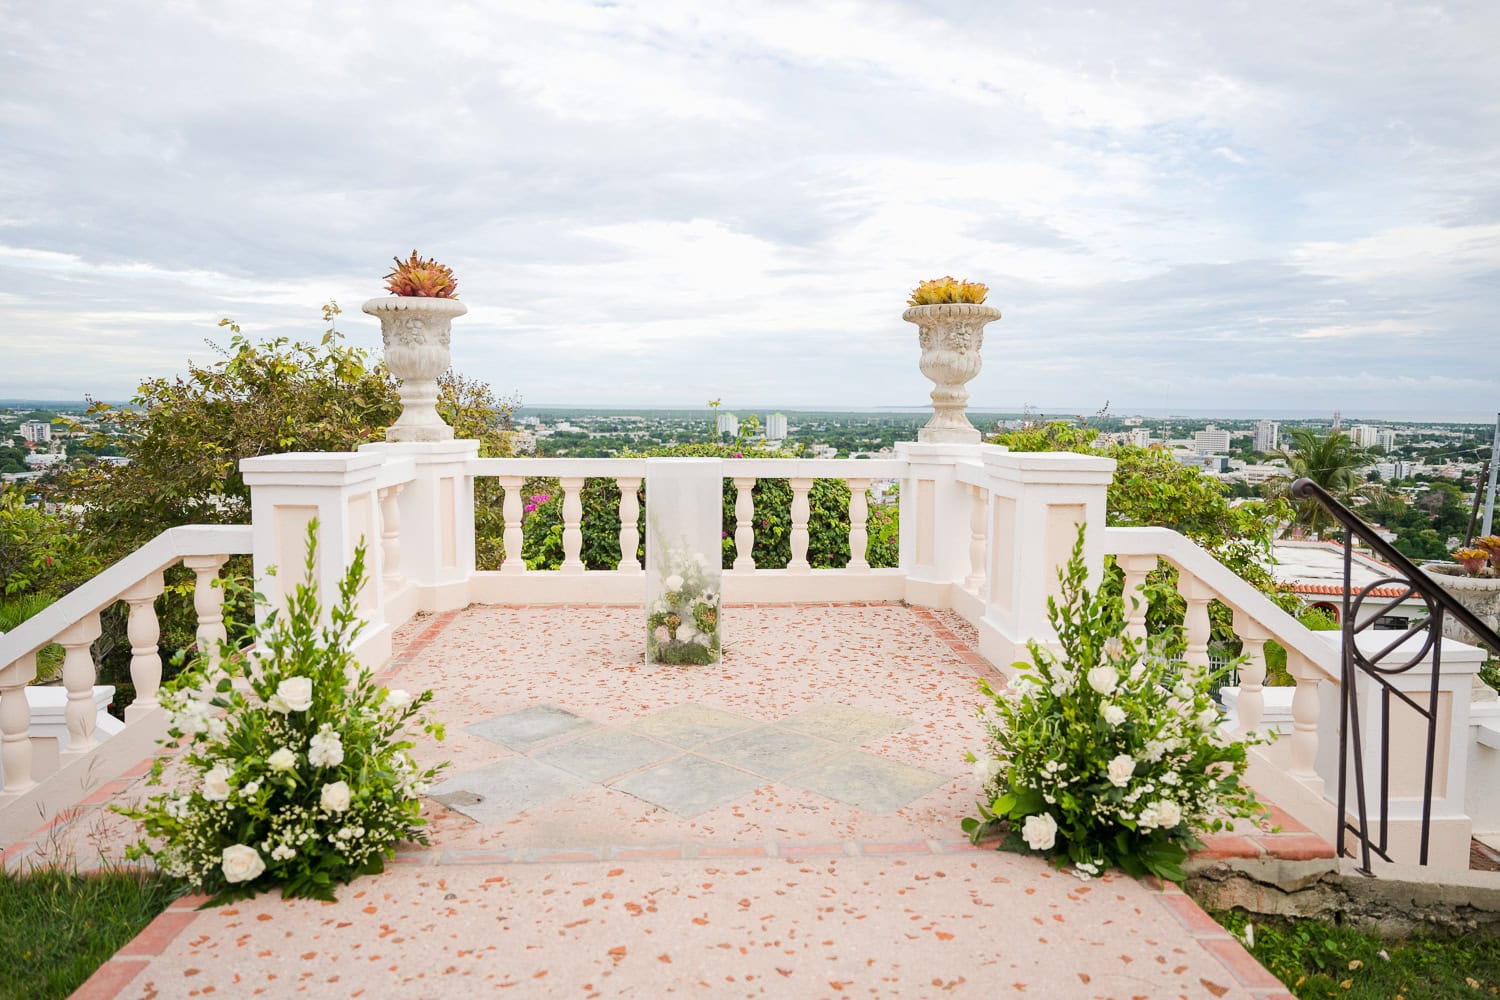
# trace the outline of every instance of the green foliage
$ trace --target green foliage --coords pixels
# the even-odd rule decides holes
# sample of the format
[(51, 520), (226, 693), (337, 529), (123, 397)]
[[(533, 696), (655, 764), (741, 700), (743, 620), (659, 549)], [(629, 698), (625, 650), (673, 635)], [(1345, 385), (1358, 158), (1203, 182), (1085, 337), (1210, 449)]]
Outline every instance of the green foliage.
[[(442, 727), (417, 714), (432, 699), (430, 690), (415, 697), (381, 687), (353, 657), (352, 645), (362, 625), (354, 606), (364, 579), (364, 547), (359, 546), (341, 583), (338, 601), (324, 625), (315, 582), (317, 521), (309, 525), (305, 577), (288, 598), (285, 613), (273, 612), (251, 631), (253, 652), (222, 643), (217, 657), (202, 655), (162, 690), (172, 742), (188, 741), (180, 764), (189, 780), (135, 808), (115, 808), (142, 823), (146, 838), (129, 850), (131, 858), (150, 857), (162, 870), (222, 903), (280, 885), (284, 896), (333, 900), (333, 884), (380, 871), (400, 840), (427, 842), (418, 798), (442, 767), (420, 771), (408, 752), (414, 745), (406, 734), (413, 725), (441, 740)], [(158, 757), (150, 782), (163, 782), (163, 759)]]
[(0, 870), (0, 949), (9, 959), (0, 965), (0, 997), (62, 1000), (72, 994), (94, 971), (134, 937), (177, 896), (176, 883), (157, 874), (117, 868), (86, 874), (59, 868), (36, 868), (24, 873)]
[(672, 548), (661, 554), (659, 569), (664, 589), (652, 604), (648, 618), (647, 648), (649, 661), (670, 664), (705, 664), (719, 661), (720, 655), (719, 619), (720, 605), (716, 574), (709, 573), (709, 560), (706, 554)]
[(1480, 934), (1449, 938), (1421, 934), (1393, 941), (1351, 926), (1338, 926), (1314, 920), (1289, 920), (1281, 918), (1251, 918), (1239, 911), (1213, 914), (1224, 927), (1246, 944), (1256, 959), (1301, 998), (1339, 998), (1343, 1000), (1389, 1000), (1398, 996), (1411, 1000), (1445, 1000), (1456, 997), (1491, 996), (1500, 991), (1500, 940)]
[(988, 703), (980, 712), (989, 738), (984, 757), (970, 756), (985, 792), (979, 818), (966, 819), (962, 826), (976, 843), (989, 833), (1004, 832), (1001, 849), (1044, 853), (1060, 866), (1071, 862), (1075, 874), (1089, 878), (1113, 864), (1136, 876), (1148, 873), (1181, 883), (1187, 850), (1199, 846), (1196, 831), (1228, 828), (1230, 817), (1256, 817), (1263, 811), (1242, 779), (1246, 768), (1246, 743), (1225, 739), (1217, 730), (1223, 719), (1211, 696), (1224, 672), (1202, 672), (1168, 658), (1165, 634), (1138, 641), (1126, 631), (1124, 602), (1117, 596), (1087, 589), (1082, 527), (1069, 562), (1061, 572), (1062, 600), (1049, 599), (1049, 618), (1058, 636), (1061, 658), (1032, 642), (1032, 662), (1015, 664), (1022, 672), (1012, 690), (997, 693), (981, 681)]
[(31, 596), (42, 597), (43, 602), (36, 611), (98, 571), (98, 560), (83, 550), (66, 522), (26, 503), (22, 490), (0, 486), (0, 594), (6, 601)]
[[(1287, 687), (1295, 686), (1295, 679), (1287, 672), (1287, 653), (1284, 647), (1274, 640), (1268, 640), (1264, 648), (1264, 654), (1267, 670), (1264, 686)], [(1314, 607), (1305, 607), (1297, 615), (1299, 622), (1313, 631), (1328, 631), (1337, 630), (1340, 626), (1333, 616), (1323, 609)]]
[[(1289, 467), (1288, 475), (1268, 484), (1270, 496), (1289, 497), (1291, 484), (1299, 478), (1309, 478), (1345, 505), (1355, 505), (1380, 497), (1384, 491), (1379, 484), (1366, 482), (1361, 471), (1376, 459), (1369, 449), (1355, 445), (1351, 439), (1338, 430), (1322, 434), (1310, 428), (1291, 428), (1288, 432), (1292, 445), (1281, 452)], [(1315, 498), (1296, 501), (1294, 524), (1319, 537), (1335, 528), (1336, 522)]]

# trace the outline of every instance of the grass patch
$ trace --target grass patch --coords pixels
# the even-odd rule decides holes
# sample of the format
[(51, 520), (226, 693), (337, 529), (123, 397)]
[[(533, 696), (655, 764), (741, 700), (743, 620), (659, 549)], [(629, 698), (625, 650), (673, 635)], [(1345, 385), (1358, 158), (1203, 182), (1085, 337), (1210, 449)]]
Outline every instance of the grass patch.
[[(1238, 911), (1213, 913), (1216, 920), (1248, 946), (1253, 955), (1299, 998), (1339, 997), (1348, 1000), (1436, 1000), (1440, 998), (1500, 996), (1500, 940), (1480, 936), (1445, 938), (1417, 936), (1391, 941), (1352, 927), (1335, 926), (1315, 920), (1253, 919)], [(1246, 931), (1253, 923), (1253, 934)]]
[(23, 874), (0, 872), (0, 956), (0, 997), (66, 998), (99, 967), (161, 912), (181, 891), (176, 882), (158, 874), (119, 869), (93, 874), (38, 868)]

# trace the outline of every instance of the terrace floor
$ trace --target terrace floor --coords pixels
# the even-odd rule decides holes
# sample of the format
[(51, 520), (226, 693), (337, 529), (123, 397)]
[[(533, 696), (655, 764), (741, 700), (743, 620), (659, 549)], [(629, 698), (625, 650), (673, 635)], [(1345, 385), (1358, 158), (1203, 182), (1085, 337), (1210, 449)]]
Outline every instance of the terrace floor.
[[(291, 996), (436, 997), (452, 990), (514, 988), (520, 996), (974, 996), (1018, 992), (1048, 997), (1280, 997), (1286, 991), (1184, 894), (1114, 874), (1084, 884), (1034, 858), (971, 848), (957, 824), (973, 810), (976, 788), (962, 753), (981, 744), (974, 682), (991, 671), (974, 651), (972, 631), (957, 616), (896, 605), (763, 605), (725, 609), (725, 662), (711, 667), (650, 667), (641, 662), (644, 623), (635, 607), (478, 607), (414, 620), (401, 631), (386, 683), (414, 690), (434, 688), (433, 711), (448, 724), (447, 741), (418, 749), (423, 762), (453, 761), (427, 803), (433, 843), (402, 852), (387, 872), (341, 889), (338, 904), (282, 900), (275, 894), (199, 913), (185, 900), (166, 912), (76, 994), (85, 997)], [(132, 826), (102, 806), (143, 796), (144, 763), (132, 776), (107, 785), (77, 814), (4, 853), (7, 867), (118, 856)]]

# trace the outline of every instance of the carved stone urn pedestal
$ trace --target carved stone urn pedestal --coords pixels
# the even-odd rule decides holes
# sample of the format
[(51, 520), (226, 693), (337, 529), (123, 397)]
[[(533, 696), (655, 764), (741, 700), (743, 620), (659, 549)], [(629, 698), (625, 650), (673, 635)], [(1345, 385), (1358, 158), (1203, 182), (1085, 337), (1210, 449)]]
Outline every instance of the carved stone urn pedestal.
[(441, 419), (436, 409), (438, 390), (436, 381), (451, 365), (450, 346), (451, 320), (468, 312), (464, 304), (452, 298), (392, 296), (368, 300), (361, 309), (381, 321), (386, 366), (401, 382), (399, 393), (403, 408), (399, 418), (386, 432), (386, 440), (393, 442), (428, 442), (453, 440), (453, 429)]
[(1002, 317), (1000, 311), (992, 306), (968, 303), (950, 303), (909, 307), (902, 313), (903, 319), (918, 325), (921, 350), (920, 369), (935, 385), (931, 395), (934, 412), (928, 423), (918, 431), (918, 441), (932, 443), (978, 443), (981, 439), (980, 432), (972, 426), (965, 413), (969, 394), (963, 386), (979, 374), (985, 325)]

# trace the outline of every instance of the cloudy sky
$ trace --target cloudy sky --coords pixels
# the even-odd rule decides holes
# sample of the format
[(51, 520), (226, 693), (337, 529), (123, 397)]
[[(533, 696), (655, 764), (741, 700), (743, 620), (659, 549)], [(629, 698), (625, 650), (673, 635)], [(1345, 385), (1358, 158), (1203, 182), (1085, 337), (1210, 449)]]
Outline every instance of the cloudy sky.
[(976, 405), (1141, 408), (1491, 414), (1500, 408), (1500, 3), (1276, 0), (1219, 3), (803, 2), (676, 0), (499, 3), (0, 1), (0, 396), (126, 398), (140, 380), (210, 358), (218, 318), (231, 315), (253, 335), (319, 335), (321, 302), (336, 298), (351, 342), (377, 349), (378, 327), (358, 306), (377, 293), (391, 257), (416, 248), (455, 267), (469, 314), (454, 325), (454, 366), (533, 403), (700, 405), (918, 405), (927, 399), (912, 328), (899, 315), (916, 280), (946, 274), (986, 281), (1004, 318), (989, 328)]

